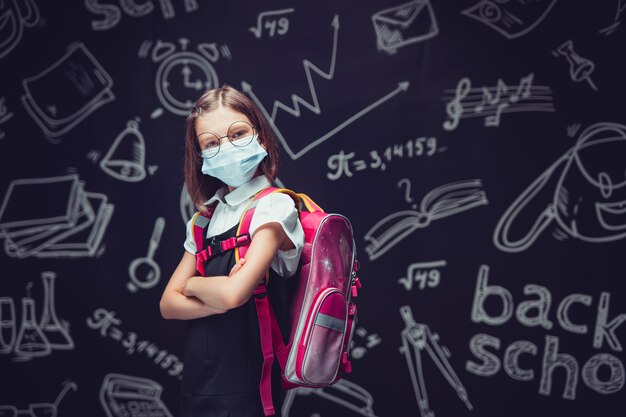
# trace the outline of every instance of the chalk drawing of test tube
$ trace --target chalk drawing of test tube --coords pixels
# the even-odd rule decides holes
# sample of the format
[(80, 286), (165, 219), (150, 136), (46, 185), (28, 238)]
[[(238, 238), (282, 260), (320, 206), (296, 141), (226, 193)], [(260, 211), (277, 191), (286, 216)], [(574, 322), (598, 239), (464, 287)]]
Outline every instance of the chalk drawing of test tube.
[(417, 229), (426, 228), (432, 221), (444, 218), (470, 209), (478, 206), (488, 204), (485, 192), (481, 190), (482, 184), (481, 179), (475, 179), (451, 183), (434, 189), (424, 196), (420, 204), (420, 209), (400, 211), (385, 217), (368, 230), (364, 239), (370, 242), (365, 248), (370, 260), (375, 260)]
[(62, 389), (59, 393), (54, 403), (33, 403), (29, 404), (28, 409), (20, 410), (16, 407), (12, 405), (0, 405), (0, 417), (16, 417), (20, 416), (41, 417), (57, 417), (59, 405), (66, 395), (70, 390), (77, 391), (78, 387), (77, 384), (71, 381), (66, 381), (63, 385)]
[(302, 396), (315, 395), (339, 405), (344, 408), (355, 412), (360, 415), (368, 417), (376, 417), (373, 408), (373, 398), (371, 394), (360, 386), (352, 382), (345, 379), (340, 379), (337, 383), (325, 388), (299, 388), (288, 391), (284, 400), (281, 411), (283, 417), (289, 417), (296, 396)]
[(147, 256), (134, 259), (129, 266), (129, 274), (132, 281), (127, 283), (127, 288), (132, 292), (137, 292), (138, 289), (148, 289), (154, 287), (160, 280), (161, 271), (159, 266), (154, 260), (154, 253), (158, 247), (165, 224), (164, 218), (160, 217), (155, 222), (152, 236), (149, 243), (149, 247)]
[(428, 325), (415, 322), (410, 306), (401, 306), (400, 313), (405, 323), (405, 329), (401, 331), (402, 345), (400, 350), (405, 356), (415, 393), (421, 417), (434, 417), (435, 414), (430, 407), (424, 378), (422, 352), (426, 351), (439, 370), (454, 389), (459, 397), (465, 404), (468, 410), (473, 410), (465, 388), (451, 366), (447, 358), (451, 356), (446, 347), (441, 347), (438, 342), (439, 338), (437, 334), (433, 334)]

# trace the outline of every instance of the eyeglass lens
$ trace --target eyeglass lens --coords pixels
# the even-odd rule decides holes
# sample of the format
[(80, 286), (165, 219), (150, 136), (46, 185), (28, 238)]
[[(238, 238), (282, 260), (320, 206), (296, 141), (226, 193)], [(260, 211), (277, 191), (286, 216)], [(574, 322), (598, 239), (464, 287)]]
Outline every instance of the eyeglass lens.
[(230, 125), (226, 136), (220, 137), (211, 132), (202, 133), (199, 138), (200, 144), (200, 150), (203, 157), (208, 158), (215, 156), (219, 151), (222, 140), (227, 138), (235, 147), (243, 147), (249, 145), (256, 137), (253, 126), (244, 121), (236, 121)]

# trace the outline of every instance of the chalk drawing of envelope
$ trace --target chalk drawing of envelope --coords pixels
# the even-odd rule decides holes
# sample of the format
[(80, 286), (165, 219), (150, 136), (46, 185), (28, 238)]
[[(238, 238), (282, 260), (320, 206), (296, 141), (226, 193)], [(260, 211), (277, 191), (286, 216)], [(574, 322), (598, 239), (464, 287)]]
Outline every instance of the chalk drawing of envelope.
[(84, 198), (83, 193), (83, 186), (77, 174), (44, 178), (20, 179), (11, 181), (0, 209), (0, 237), (18, 238), (22, 236), (28, 236), (38, 233), (49, 233), (51, 228), (55, 227), (59, 230), (72, 228), (76, 225), (81, 202)]
[(56, 138), (68, 132), (91, 113), (105, 104), (113, 101), (115, 97), (111, 90), (113, 83), (112, 79), (86, 47), (81, 43), (70, 45), (67, 53), (51, 66), (38, 74), (23, 80), (23, 85), (25, 93), (22, 97), (22, 102), (29, 113), (47, 136), (54, 142)]
[(433, 9), (429, 0), (416, 0), (389, 8), (375, 13), (372, 18), (377, 40), (378, 49), (383, 50), (388, 53), (395, 53), (397, 49), (406, 45), (424, 41), (437, 35), (439, 31)]

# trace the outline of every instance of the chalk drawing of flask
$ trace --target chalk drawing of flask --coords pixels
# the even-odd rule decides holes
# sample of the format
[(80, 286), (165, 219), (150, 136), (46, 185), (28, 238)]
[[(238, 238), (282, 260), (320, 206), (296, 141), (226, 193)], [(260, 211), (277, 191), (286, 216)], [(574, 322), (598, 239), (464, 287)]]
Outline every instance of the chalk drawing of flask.
[(65, 323), (61, 323), (56, 314), (54, 296), (54, 282), (57, 275), (53, 272), (47, 271), (42, 273), (42, 278), (44, 285), (44, 304), (43, 311), (39, 326), (48, 341), (51, 348), (61, 350), (68, 350), (74, 348), (74, 343), (69, 334), (69, 326)]
[(22, 297), (22, 321), (16, 342), (15, 348), (15, 352), (18, 356), (15, 360), (28, 360), (34, 357), (47, 356), (51, 351), (51, 347), (46, 337), (35, 320), (35, 307), (34, 300), (29, 297)]
[(132, 120), (127, 122), (127, 126), (117, 137), (108, 152), (100, 163), (100, 167), (108, 174), (117, 179), (128, 182), (138, 182), (144, 179), (146, 175), (145, 164), (145, 142), (143, 136), (139, 130), (137, 121)]
[(595, 70), (595, 66), (593, 62), (581, 56), (574, 50), (574, 46), (572, 41), (568, 40), (557, 48), (557, 52), (565, 57), (568, 62), (570, 67), (569, 70), (571, 79), (576, 82), (587, 81), (593, 89), (597, 91), (597, 88), (590, 78), (591, 73)]

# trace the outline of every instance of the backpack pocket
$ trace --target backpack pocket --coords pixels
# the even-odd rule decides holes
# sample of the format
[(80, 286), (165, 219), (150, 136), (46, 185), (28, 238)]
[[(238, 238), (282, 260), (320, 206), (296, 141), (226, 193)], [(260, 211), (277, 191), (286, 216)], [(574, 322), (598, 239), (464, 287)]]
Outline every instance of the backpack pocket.
[(298, 345), (298, 352), (296, 362), (296, 374), (301, 381), (312, 386), (323, 386), (333, 383), (337, 379), (343, 357), (348, 319), (348, 306), (344, 294), (336, 288), (328, 288), (320, 292), (315, 299), (307, 317), (307, 321)]

